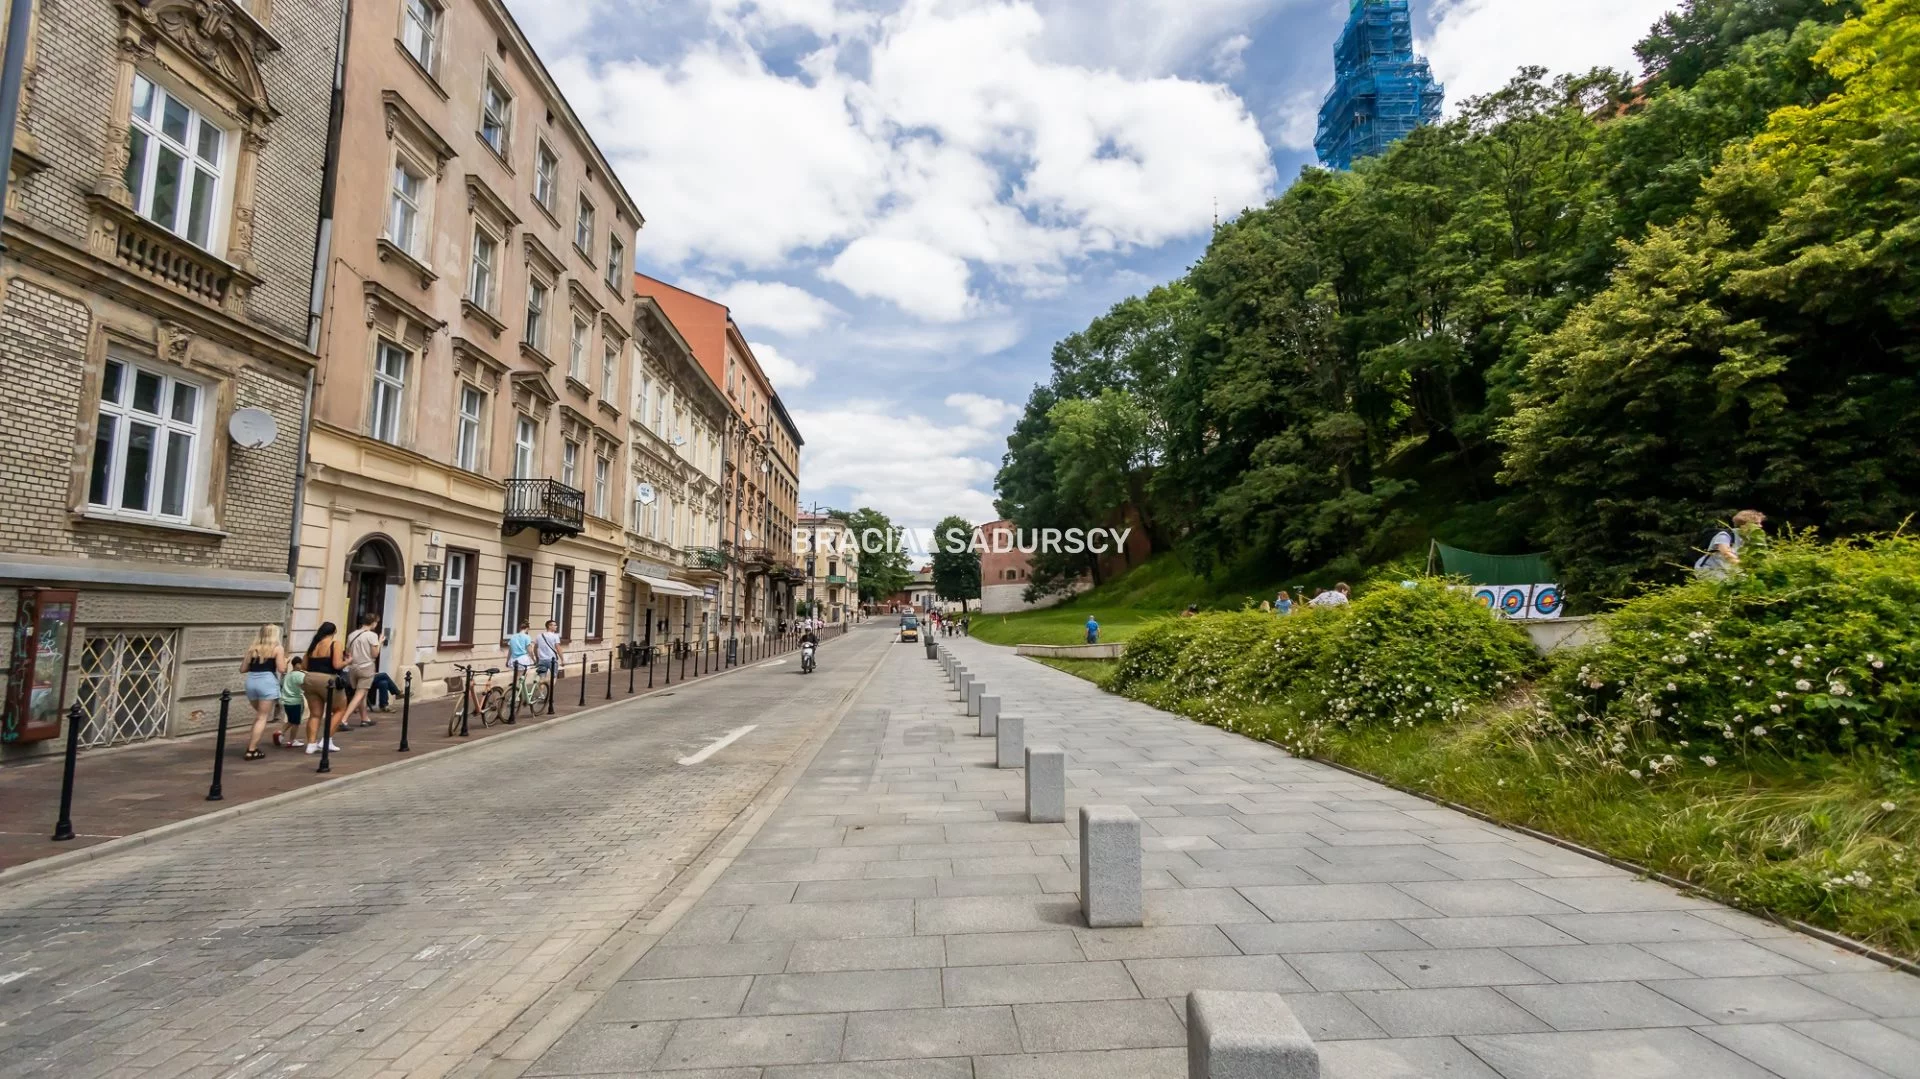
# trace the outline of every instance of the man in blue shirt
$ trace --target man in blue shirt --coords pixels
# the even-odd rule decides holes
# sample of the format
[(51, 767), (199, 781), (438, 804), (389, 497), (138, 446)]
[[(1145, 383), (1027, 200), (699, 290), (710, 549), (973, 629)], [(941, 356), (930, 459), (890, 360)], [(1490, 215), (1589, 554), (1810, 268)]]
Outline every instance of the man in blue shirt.
[(1099, 624), (1093, 615), (1089, 615), (1086, 624), (1086, 643), (1091, 644), (1098, 644)]

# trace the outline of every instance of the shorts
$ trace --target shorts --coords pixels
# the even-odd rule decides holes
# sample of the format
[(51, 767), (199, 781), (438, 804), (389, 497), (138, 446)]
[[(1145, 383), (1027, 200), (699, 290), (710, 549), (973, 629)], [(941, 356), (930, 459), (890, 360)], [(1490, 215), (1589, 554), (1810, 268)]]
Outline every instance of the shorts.
[(244, 683), (245, 691), (248, 701), (257, 702), (276, 700), (280, 697), (279, 680), (277, 675), (269, 671), (246, 672)]
[(555, 660), (541, 660), (536, 665), (536, 670), (542, 674), (553, 674), (555, 667)]
[(305, 680), (303, 689), (307, 709), (317, 717), (325, 716), (344, 704), (344, 689), (339, 676), (335, 675), (309, 673)]
[(281, 703), (286, 723), (291, 726), (296, 726), (301, 723), (304, 712), (304, 701), (300, 703), (289, 703), (282, 699)]

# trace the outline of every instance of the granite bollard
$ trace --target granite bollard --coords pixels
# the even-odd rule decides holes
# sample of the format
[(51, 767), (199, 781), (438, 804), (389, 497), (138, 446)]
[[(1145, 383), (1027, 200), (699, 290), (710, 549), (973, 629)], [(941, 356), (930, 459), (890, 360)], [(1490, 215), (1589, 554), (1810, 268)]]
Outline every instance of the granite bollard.
[(1004, 769), (1021, 767), (1023, 763), (1024, 735), (1024, 722), (1022, 717), (1015, 715), (1002, 715), (997, 718), (996, 729), (996, 767)]
[(1032, 746), (1025, 749), (1025, 787), (1027, 819), (1033, 823), (1060, 823), (1065, 821), (1065, 751), (1057, 746)]
[(1187, 997), (1188, 1079), (1318, 1079), (1320, 1072), (1317, 1049), (1284, 1000), (1276, 993), (1195, 989)]
[(957, 679), (956, 686), (959, 701), (964, 705), (971, 685), (974, 679), (973, 674), (962, 667)]
[(997, 732), (997, 723), (1002, 699), (997, 695), (983, 694), (980, 699), (978, 735), (984, 737), (995, 736)]
[(979, 716), (981, 708), (980, 703), (986, 687), (985, 681), (975, 680), (969, 684), (966, 700), (966, 713), (971, 716)]
[[(1084, 918), (1090, 928), (1139, 926), (1143, 925), (1141, 820), (1126, 806), (1082, 806), (1079, 811), (1080, 833), (1080, 894)], [(1002, 717), (1002, 730), (1007, 719)]]

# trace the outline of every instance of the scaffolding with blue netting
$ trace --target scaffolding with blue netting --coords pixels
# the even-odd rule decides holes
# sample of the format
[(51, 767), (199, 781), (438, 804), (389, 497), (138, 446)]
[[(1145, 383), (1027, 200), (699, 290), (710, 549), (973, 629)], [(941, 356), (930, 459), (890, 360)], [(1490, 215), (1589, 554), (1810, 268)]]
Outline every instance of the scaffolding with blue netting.
[(1352, 0), (1351, 13), (1335, 49), (1336, 79), (1321, 108), (1315, 146), (1322, 164), (1339, 169), (1348, 169), (1356, 159), (1377, 155), (1419, 126), (1437, 121), (1442, 113), (1443, 87), (1434, 79), (1426, 60), (1414, 53), (1409, 0)]

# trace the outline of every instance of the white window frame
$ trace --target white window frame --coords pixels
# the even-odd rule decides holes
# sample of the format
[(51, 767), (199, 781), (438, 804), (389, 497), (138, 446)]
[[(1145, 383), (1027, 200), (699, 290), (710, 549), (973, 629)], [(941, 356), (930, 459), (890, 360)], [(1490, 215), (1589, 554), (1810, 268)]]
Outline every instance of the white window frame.
[(579, 462), (580, 442), (567, 438), (563, 443), (563, 452), (561, 474), (561, 482), (566, 486), (577, 490), (580, 486), (577, 482)]
[[(142, 72), (134, 72), (125, 176), (135, 211), (167, 231), (204, 250), (216, 253), (225, 239), (230, 197), (227, 161), (234, 134), (195, 105)], [(163, 151), (179, 157), (181, 169), (171, 221), (156, 216), (153, 204), (160, 161)], [(165, 117), (169, 101), (177, 105), (187, 114), (181, 138), (166, 133)], [(196, 192), (207, 190), (203, 237), (193, 237), (193, 203)], [(196, 149), (207, 128), (218, 135), (213, 161), (199, 155)], [(146, 109), (140, 109), (141, 88), (147, 89)]]
[(553, 571), (551, 595), (551, 609), (550, 620), (556, 622), (560, 636), (565, 640), (569, 637), (570, 628), (567, 623), (567, 598), (570, 591), (570, 569), (556, 566)]
[(615, 397), (619, 346), (611, 340), (603, 340), (603, 355), (601, 375), (601, 397), (611, 402)]
[[(210, 387), (157, 366), (110, 355), (103, 370), (102, 392), (96, 415), (94, 457), (89, 475), (88, 505), (97, 512), (148, 520), (190, 522), (201, 486), (199, 471)], [(145, 489), (144, 508), (126, 508), (126, 468), (131, 427), (137, 423), (154, 429)], [(184, 440), (181, 493), (178, 513), (163, 509), (168, 469), (175, 462), (176, 436)], [(159, 379), (155, 413), (136, 408), (132, 396), (141, 373)], [(175, 418), (174, 402), (179, 387), (193, 391), (193, 404), (187, 419)], [(105, 489), (96, 502), (94, 473), (99, 471), (105, 453)], [(106, 381), (117, 376), (118, 386), (107, 386)], [(109, 400), (112, 391), (118, 400)]]
[(462, 643), (466, 640), (465, 608), (466, 590), (473, 586), (474, 555), (464, 551), (449, 551), (445, 557), (442, 589), (440, 639), (441, 644)]
[[(496, 293), (500, 268), (499, 264), (502, 241), (476, 222), (473, 232), (468, 271), (468, 285), (466, 299), (489, 314), (493, 311), (493, 298)], [(488, 257), (483, 263), (482, 250), (490, 252)]]
[[(390, 178), (389, 207), (386, 229), (387, 239), (416, 260), (425, 261), (425, 238), (429, 228), (431, 182), (429, 173), (407, 155), (395, 151)], [(418, 191), (410, 196), (402, 189), (401, 180), (403, 175), (418, 181)], [(411, 217), (410, 226), (402, 230), (400, 223), (403, 207)]]
[(461, 382), (457, 388), (455, 465), (468, 471), (478, 471), (485, 411), (485, 392), (469, 383)]
[(384, 337), (376, 337), (369, 409), (368, 432), (372, 438), (398, 446), (404, 434), (404, 412), (411, 355), (404, 347)]
[(620, 263), (624, 260), (625, 252), (624, 244), (617, 234), (609, 234), (609, 254), (606, 267), (605, 280), (609, 287), (618, 295), (623, 295), (621, 278)]
[(511, 556), (506, 561), (503, 596), (504, 603), (502, 641), (518, 631), (518, 621), (520, 606), (520, 597), (529, 584), (525, 577), (529, 564)]
[(523, 330), (523, 342), (544, 354), (548, 310), (552, 301), (553, 289), (545, 281), (529, 273), (526, 308), (526, 320)]
[(583, 640), (599, 640), (603, 638), (603, 627), (600, 623), (601, 590), (605, 575), (590, 571), (587, 575), (585, 622), (583, 629)]
[[(480, 121), (478, 132), (483, 142), (502, 158), (508, 157), (511, 153), (514, 97), (503, 81), (489, 68), (484, 75), (480, 105)], [(498, 129), (498, 141), (488, 133), (490, 125)], [(498, 97), (498, 108), (492, 99)]]
[(595, 227), (596, 211), (591, 201), (583, 193), (577, 198), (576, 219), (574, 238), (574, 245), (592, 262), (594, 258), (593, 241)]
[(431, 73), (436, 72), (441, 30), (444, 25), (444, 11), (434, 0), (405, 0), (401, 12), (401, 42), (404, 49), (423, 69)]
[(535, 162), (533, 195), (537, 203), (550, 212), (554, 211), (557, 198), (558, 176), (558, 157), (543, 138), (537, 141)]
[(606, 518), (608, 493), (612, 462), (607, 456), (596, 454), (595, 458), (593, 484), (593, 512), (595, 516)]
[(538, 439), (538, 423), (526, 415), (516, 416), (514, 447), (513, 478), (526, 479), (537, 478), (539, 466)]
[(585, 350), (591, 331), (591, 323), (576, 310), (572, 315), (572, 321), (569, 345), (569, 360), (568, 373), (569, 377), (585, 385)]

